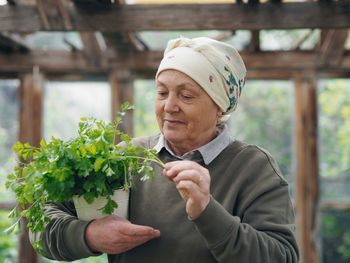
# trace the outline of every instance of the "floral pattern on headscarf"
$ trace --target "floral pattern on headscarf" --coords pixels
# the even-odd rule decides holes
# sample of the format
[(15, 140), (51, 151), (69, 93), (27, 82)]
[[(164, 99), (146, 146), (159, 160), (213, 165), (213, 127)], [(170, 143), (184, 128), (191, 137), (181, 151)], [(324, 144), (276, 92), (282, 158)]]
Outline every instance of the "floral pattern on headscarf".
[(229, 74), (225, 77), (225, 81), (229, 88), (228, 89), (229, 93), (228, 94), (229, 102), (230, 102), (229, 106), (224, 114), (233, 110), (237, 107), (238, 98), (240, 97), (242, 89), (245, 83), (245, 78), (243, 79), (239, 79), (237, 84), (236, 80), (233, 75), (230, 71), (226, 66), (224, 66), (224, 70)]

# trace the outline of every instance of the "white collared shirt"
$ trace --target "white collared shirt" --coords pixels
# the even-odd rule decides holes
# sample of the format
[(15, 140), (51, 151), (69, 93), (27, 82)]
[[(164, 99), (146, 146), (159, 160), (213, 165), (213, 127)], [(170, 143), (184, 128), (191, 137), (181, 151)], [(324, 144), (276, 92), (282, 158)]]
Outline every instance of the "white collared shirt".
[(208, 143), (181, 156), (175, 155), (168, 145), (162, 133), (157, 143), (153, 148), (158, 153), (164, 148), (173, 156), (181, 160), (192, 159), (193, 155), (199, 152), (203, 160), (206, 165), (210, 164), (225, 148), (235, 140), (231, 138), (229, 133), (227, 125), (224, 125), (222, 129), (219, 129), (219, 133), (213, 140)]

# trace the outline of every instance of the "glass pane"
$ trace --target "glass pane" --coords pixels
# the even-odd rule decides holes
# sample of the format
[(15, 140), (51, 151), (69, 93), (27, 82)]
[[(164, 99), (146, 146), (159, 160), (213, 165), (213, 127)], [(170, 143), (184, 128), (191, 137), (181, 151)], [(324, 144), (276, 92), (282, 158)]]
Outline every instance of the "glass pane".
[(293, 81), (248, 81), (244, 89), (236, 111), (230, 116), (229, 125), (231, 132), (235, 139), (242, 140), (250, 144), (255, 144), (265, 149), (270, 152), (277, 162), (285, 178), (289, 181), (292, 196), (294, 196), (294, 188), (295, 182), (292, 170), (293, 156), (293, 145), (292, 140), (294, 107), (293, 94)]
[(18, 99), (18, 92), (19, 80), (0, 80), (0, 201), (10, 200), (12, 196), (10, 192), (5, 189), (5, 183), (7, 174), (11, 171), (15, 163), (15, 156), (12, 150), (12, 145), (17, 141), (18, 137), (18, 110), (19, 106)]
[(51, 82), (46, 82), (44, 90), (44, 108), (43, 129), (44, 136), (47, 140), (54, 136), (63, 139), (67, 139), (77, 135), (78, 127), (78, 123), (81, 117), (93, 117), (104, 120), (109, 121), (111, 120), (111, 100), (110, 87), (107, 82), (67, 82), (49, 81)]
[(322, 222), (321, 229), (322, 236), (321, 243), (322, 241), (321, 253), (322, 263), (346, 263), (350, 262), (350, 224), (349, 226), (350, 218), (350, 211), (344, 211), (328, 210), (321, 213), (322, 218)]
[[(6, 176), (12, 169), (15, 164), (15, 157), (12, 151), (12, 145), (17, 141), (18, 137), (18, 92), (19, 80), (0, 80), (0, 202), (9, 201), (14, 199), (12, 192), (8, 191), (5, 187)], [(16, 234), (13, 233), (4, 235), (4, 230), (10, 226), (12, 221), (8, 217), (9, 210), (0, 210), (0, 231), (1, 235), (0, 242), (0, 262), (17, 262), (17, 239)]]
[(65, 50), (69, 51), (71, 49), (71, 45), (78, 49), (82, 49), (83, 45), (81, 41), (79, 33), (75, 32), (37, 32), (32, 34), (27, 35), (24, 40), (29, 47), (33, 49), (37, 49), (42, 48), (40, 49), (57, 50)]
[(350, 34), (349, 34), (345, 44), (345, 49), (350, 50)]
[(155, 115), (154, 103), (155, 95), (155, 82), (152, 80), (138, 80), (134, 82), (135, 101), (134, 122), (134, 126), (135, 136), (144, 136), (159, 133), (159, 129), (157, 123)]
[(350, 200), (350, 111), (350, 79), (334, 79), (332, 80), (321, 80), (319, 83), (318, 99), (319, 107), (319, 141), (320, 163), (321, 199), (326, 200)]
[(300, 49), (309, 50), (314, 48), (318, 40), (320, 32), (319, 30), (303, 29), (297, 29), (293, 30), (260, 30), (260, 46), (262, 50), (291, 50), (296, 49), (300, 44)]

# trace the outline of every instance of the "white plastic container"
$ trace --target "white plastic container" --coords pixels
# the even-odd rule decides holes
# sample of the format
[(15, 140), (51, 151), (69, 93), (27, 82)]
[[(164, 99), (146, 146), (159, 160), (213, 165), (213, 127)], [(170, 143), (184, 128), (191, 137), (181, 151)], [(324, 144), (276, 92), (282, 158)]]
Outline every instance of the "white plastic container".
[[(74, 196), (73, 199), (77, 214), (79, 219), (86, 220), (98, 219), (106, 216), (108, 216), (102, 213), (101, 208), (104, 207), (107, 201), (105, 197), (99, 197), (94, 199), (93, 203), (89, 204), (82, 196)], [(114, 214), (126, 219), (128, 218), (129, 191), (124, 190), (120, 189), (115, 191), (113, 197), (112, 195), (112, 199), (118, 204), (118, 208), (114, 212)]]

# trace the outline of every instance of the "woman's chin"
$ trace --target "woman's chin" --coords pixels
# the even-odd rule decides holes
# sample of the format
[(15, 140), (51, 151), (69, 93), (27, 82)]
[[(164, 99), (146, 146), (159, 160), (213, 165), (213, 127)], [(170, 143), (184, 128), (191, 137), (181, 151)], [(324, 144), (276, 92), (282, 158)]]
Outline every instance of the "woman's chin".
[(185, 134), (185, 133), (177, 131), (170, 131), (166, 130), (162, 132), (164, 133), (163, 134), (165, 139), (172, 144), (184, 143), (182, 142), (186, 141)]

